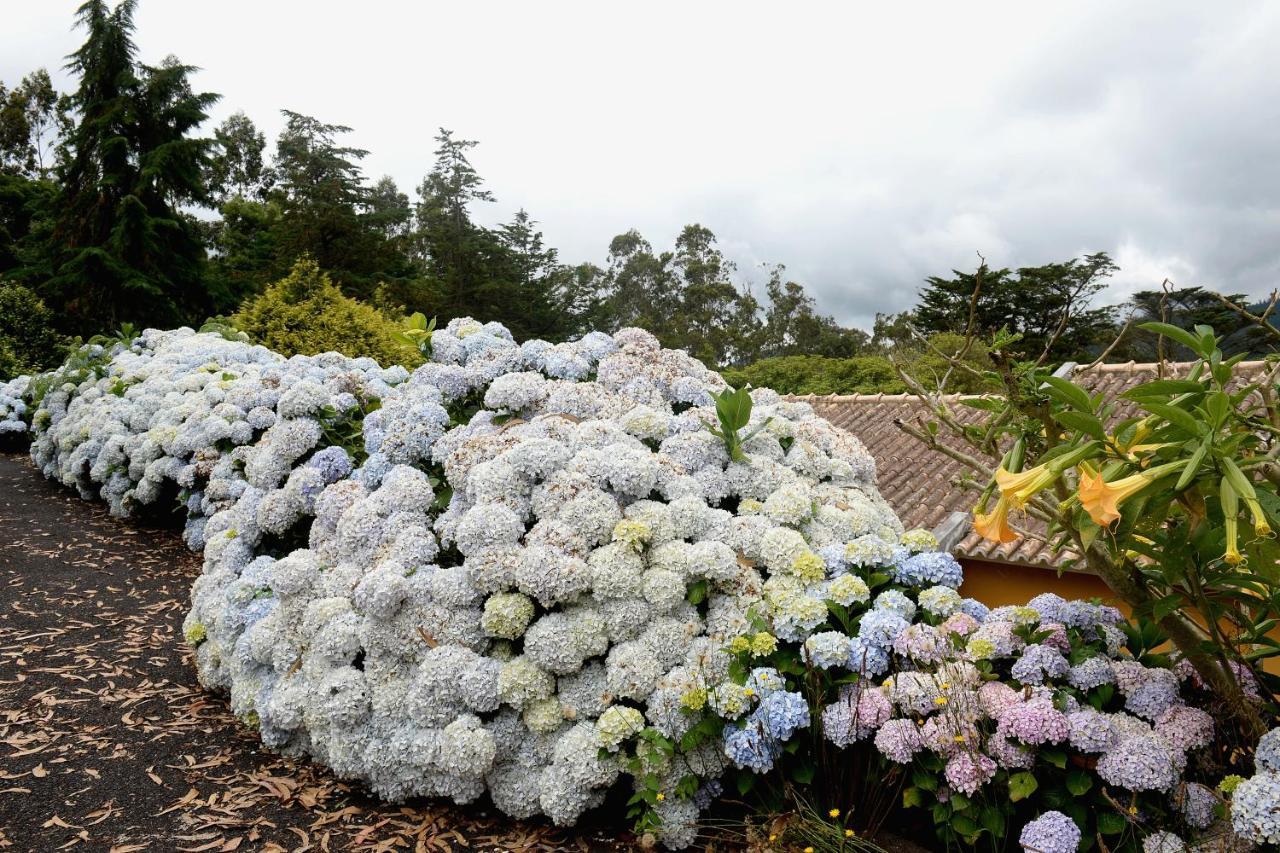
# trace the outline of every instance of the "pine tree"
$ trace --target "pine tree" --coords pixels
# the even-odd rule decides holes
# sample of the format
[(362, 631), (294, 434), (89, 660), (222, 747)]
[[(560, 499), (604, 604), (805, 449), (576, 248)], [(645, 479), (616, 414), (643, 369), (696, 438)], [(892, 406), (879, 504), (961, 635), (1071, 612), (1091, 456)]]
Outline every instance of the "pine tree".
[(56, 219), (48, 246), (49, 279), (40, 286), (41, 295), (60, 316), (67, 331), (87, 334), (127, 322), (145, 325), (170, 326), (202, 318), (211, 306), (202, 278), (205, 253), (196, 223), (180, 207), (209, 203), (204, 180), (212, 140), (192, 137), (218, 95), (194, 93), (188, 80), (194, 69), (171, 58), (156, 68), (138, 63), (133, 41), (135, 0), (123, 0), (112, 10), (104, 0), (88, 0), (78, 10), (77, 24), (87, 31), (86, 41), (69, 59), (69, 68), (79, 76), (79, 87), (70, 99), (77, 118), (65, 141), (66, 163), (59, 169), (61, 182)]

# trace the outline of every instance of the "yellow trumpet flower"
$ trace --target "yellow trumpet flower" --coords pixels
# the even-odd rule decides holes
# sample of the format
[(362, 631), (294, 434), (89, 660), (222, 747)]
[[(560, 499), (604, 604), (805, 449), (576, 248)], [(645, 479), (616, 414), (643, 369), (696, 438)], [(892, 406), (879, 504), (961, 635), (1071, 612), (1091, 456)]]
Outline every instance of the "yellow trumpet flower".
[(1112, 440), (1116, 445), (1118, 449), (1125, 453), (1132, 453), (1137, 451), (1141, 445), (1142, 440), (1151, 433), (1151, 422), (1152, 418), (1148, 416), (1134, 426), (1134, 430), (1127, 442), (1120, 441), (1116, 436), (1112, 436)]
[(1003, 544), (1017, 540), (1019, 536), (1008, 524), (1009, 501), (1002, 495), (990, 513), (975, 515), (973, 528), (980, 536), (990, 541)]
[(1245, 498), (1246, 504), (1251, 514), (1255, 532), (1258, 537), (1265, 538), (1272, 537), (1273, 531), (1263, 511), (1259, 501), (1255, 498)]
[(1086, 466), (1081, 466), (1078, 493), (1082, 506), (1098, 526), (1106, 527), (1120, 518), (1119, 505), (1155, 480), (1183, 466), (1186, 462), (1178, 461), (1136, 473), (1110, 483), (1104, 481), (1102, 473), (1095, 472)]
[(1002, 467), (995, 473), (995, 479), (1003, 500), (1007, 499), (1015, 508), (1022, 509), (1031, 497), (1055, 481), (1060, 474), (1060, 470), (1050, 466), (1046, 462), (1018, 473), (1012, 473)]
[(1238, 497), (1235, 491), (1224, 478), (1222, 485), (1221, 497), (1224, 517), (1225, 549), (1223, 559), (1228, 565), (1235, 566), (1243, 563), (1244, 558), (1238, 547)]

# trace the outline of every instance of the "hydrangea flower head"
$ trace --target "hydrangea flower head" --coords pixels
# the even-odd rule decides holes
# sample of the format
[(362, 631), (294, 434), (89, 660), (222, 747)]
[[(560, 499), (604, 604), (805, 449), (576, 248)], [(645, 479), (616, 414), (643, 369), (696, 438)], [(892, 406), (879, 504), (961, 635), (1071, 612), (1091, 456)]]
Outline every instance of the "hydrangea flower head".
[(1019, 842), (1024, 849), (1038, 853), (1075, 853), (1082, 837), (1081, 830), (1069, 816), (1057, 811), (1048, 811), (1024, 826), (1019, 837)]

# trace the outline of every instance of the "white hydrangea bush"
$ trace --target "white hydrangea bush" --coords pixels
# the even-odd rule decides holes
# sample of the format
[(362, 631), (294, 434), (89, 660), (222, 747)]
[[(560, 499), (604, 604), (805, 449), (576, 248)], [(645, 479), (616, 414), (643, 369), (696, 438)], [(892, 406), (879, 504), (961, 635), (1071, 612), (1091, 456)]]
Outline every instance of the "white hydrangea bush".
[(29, 406), (26, 396), (31, 385), (31, 376), (20, 376), (5, 382), (0, 382), (0, 439), (10, 436), (25, 434), (28, 430), (28, 417)]
[[(205, 555), (184, 628), (205, 686), (229, 692), (233, 709), (274, 749), (311, 758), (393, 800), (423, 794), (468, 803), (487, 791), (496, 806), (517, 819), (542, 814), (565, 826), (596, 805), (627, 770), (620, 747), (643, 728), (677, 740), (712, 710), (723, 715), (744, 697), (730, 678), (728, 644), (766, 611), (780, 638), (801, 642), (826, 618), (828, 599), (854, 601), (868, 594), (858, 577), (825, 568), (883, 562), (899, 547), (902, 525), (876, 490), (874, 462), (860, 442), (800, 404), (757, 389), (741, 462), (708, 429), (716, 420), (712, 395), (727, 388), (719, 375), (639, 329), (590, 334), (573, 343), (515, 342), (503, 327), (463, 318), (434, 333), (431, 360), (411, 373), (333, 354), (285, 360), (263, 349), (188, 330), (148, 333), (112, 355), (103, 376), (48, 392), (32, 419), (34, 459), (48, 475), (108, 501), (119, 514), (156, 500), (171, 482), (185, 491), (189, 543)], [(728, 761), (718, 738), (648, 766), (670, 791), (692, 776), (704, 784), (692, 795), (658, 803), (660, 841), (686, 847)], [(690, 696), (707, 696), (707, 712), (688, 706)]]
[(278, 494), (265, 502), (264, 523), (268, 529), (286, 529), (296, 521), (334, 470), (295, 465), (325, 441), (325, 433), (363, 416), (363, 409), (409, 376), (403, 367), (382, 368), (370, 358), (351, 359), (334, 353), (285, 359), (265, 348), (183, 328), (175, 331), (146, 330), (140, 337), (105, 354), (98, 345), (83, 354), (103, 361), (102, 367), (88, 371), (67, 367), (44, 378), (45, 391), (31, 415), (32, 459), (45, 475), (77, 489), (84, 498), (103, 498), (114, 515), (128, 516), (178, 489), (187, 515), (186, 538), (192, 549), (202, 549), (204, 524), (211, 515), (234, 504), (248, 485)]

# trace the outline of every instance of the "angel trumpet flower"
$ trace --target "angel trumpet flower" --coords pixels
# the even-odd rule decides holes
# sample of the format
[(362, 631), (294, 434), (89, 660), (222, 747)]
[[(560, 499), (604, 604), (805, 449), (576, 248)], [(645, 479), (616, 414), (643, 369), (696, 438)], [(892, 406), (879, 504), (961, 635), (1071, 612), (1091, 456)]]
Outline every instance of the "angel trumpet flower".
[(974, 515), (973, 530), (986, 540), (1002, 544), (1014, 541), (1020, 537), (1008, 524), (1009, 500), (1002, 494), (995, 506), (989, 513)]
[(1156, 480), (1184, 467), (1187, 461), (1181, 460), (1152, 468), (1109, 483), (1104, 481), (1102, 473), (1097, 473), (1086, 467), (1081, 468), (1078, 491), (1082, 506), (1096, 524), (1105, 528), (1120, 517), (1119, 505)]
[(1245, 498), (1245, 502), (1250, 512), (1256, 535), (1261, 538), (1269, 538), (1273, 535), (1273, 531), (1257, 498)]
[(1006, 502), (1019, 509), (1023, 508), (1032, 496), (1055, 481), (1061, 472), (1044, 463), (1024, 471), (1013, 474), (1002, 467), (995, 474), (996, 483), (1001, 493), (1001, 502)]
[(1056, 481), (1066, 469), (1092, 454), (1097, 448), (1097, 442), (1092, 442), (1027, 470), (1015, 473), (1009, 471), (1002, 466), (995, 472), (995, 480), (1003, 499), (1007, 499), (1013, 508), (1023, 509), (1033, 496)]

